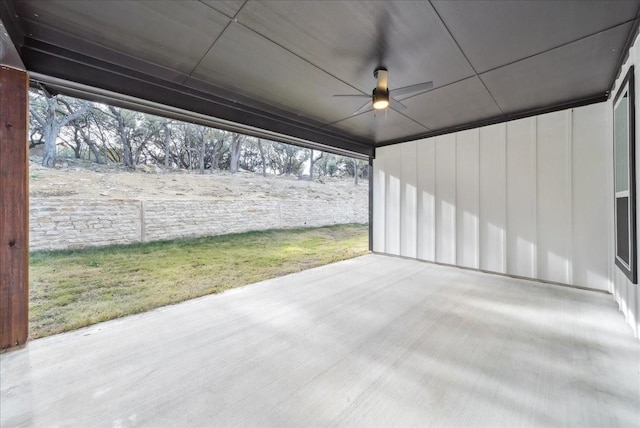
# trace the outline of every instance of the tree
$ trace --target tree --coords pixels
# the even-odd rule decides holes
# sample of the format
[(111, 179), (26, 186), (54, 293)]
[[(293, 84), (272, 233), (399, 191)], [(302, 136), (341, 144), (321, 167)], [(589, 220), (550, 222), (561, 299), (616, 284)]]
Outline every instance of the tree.
[(239, 158), (239, 169), (242, 169), (246, 171), (254, 172), (258, 171), (259, 166), (262, 166), (259, 148), (257, 139), (249, 136), (245, 136), (242, 144), (241, 151)]
[(131, 146), (128, 140), (128, 135), (125, 116), (119, 111), (121, 110), (109, 105), (109, 110), (112, 114), (116, 122), (116, 133), (119, 139), (122, 149), (122, 161), (124, 166), (128, 167), (133, 168), (133, 160), (131, 154)]
[(78, 101), (76, 105), (72, 106), (69, 102), (60, 102), (58, 95), (53, 96), (44, 90), (43, 103), (31, 103), (30, 108), (30, 113), (40, 127), (42, 138), (44, 141), (44, 153), (42, 161), (42, 165), (51, 169), (55, 166), (57, 155), (57, 142), (61, 129), (65, 126), (86, 114), (90, 107), (89, 101)]
[(81, 136), (78, 128), (74, 126), (69, 136), (65, 136), (63, 132), (59, 135), (58, 140), (61, 141), (64, 146), (66, 146), (72, 150), (76, 159), (82, 159), (82, 150), (83, 144)]
[[(105, 142), (104, 135), (101, 131), (102, 124), (98, 122), (97, 115), (100, 114), (94, 110), (96, 109), (92, 109), (86, 114), (73, 122), (74, 133), (74, 137), (76, 140), (76, 147), (80, 149), (83, 142), (88, 148), (91, 154), (93, 154), (97, 163), (106, 163), (106, 155), (103, 156), (100, 152), (99, 143), (92, 136), (92, 121), (96, 124), (99, 131), (97, 135), (101, 137), (103, 146)], [(77, 150), (76, 153), (76, 157), (80, 157), (80, 150)]]
[(207, 156), (211, 170), (211, 172), (221, 168), (223, 163), (223, 159), (226, 155), (228, 151), (227, 137), (229, 133), (226, 131), (210, 128), (208, 128), (208, 143), (209, 151)]
[(331, 177), (335, 177), (338, 171), (338, 164), (334, 157), (332, 157), (326, 164), (326, 173)]
[(307, 150), (304, 150), (299, 147), (287, 144), (274, 142), (271, 146), (270, 166), (273, 171), (280, 175), (287, 175), (289, 174), (300, 175), (303, 168), (303, 163), (307, 160), (308, 154)]
[(164, 124), (168, 119), (158, 117), (109, 106), (109, 110), (114, 121), (114, 129), (122, 150), (122, 162), (125, 167), (133, 168), (137, 164), (151, 141), (155, 141), (160, 134)]

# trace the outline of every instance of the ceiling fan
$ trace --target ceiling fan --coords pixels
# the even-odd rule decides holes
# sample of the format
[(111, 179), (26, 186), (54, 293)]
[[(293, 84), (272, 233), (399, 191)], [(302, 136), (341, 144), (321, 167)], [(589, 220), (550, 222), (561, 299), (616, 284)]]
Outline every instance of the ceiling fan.
[[(377, 81), (377, 85), (373, 90), (372, 95), (358, 94), (354, 94), (334, 95), (334, 97), (357, 98), (367, 98), (371, 99), (371, 104), (374, 110), (381, 110), (390, 106), (396, 109), (404, 109), (408, 108), (394, 97), (425, 91), (433, 87), (433, 81), (420, 83), (390, 90), (388, 86), (388, 80), (389, 74), (387, 68), (379, 66), (375, 69), (373, 74)], [(352, 115), (354, 115), (366, 109), (369, 105), (369, 101), (356, 110)]]

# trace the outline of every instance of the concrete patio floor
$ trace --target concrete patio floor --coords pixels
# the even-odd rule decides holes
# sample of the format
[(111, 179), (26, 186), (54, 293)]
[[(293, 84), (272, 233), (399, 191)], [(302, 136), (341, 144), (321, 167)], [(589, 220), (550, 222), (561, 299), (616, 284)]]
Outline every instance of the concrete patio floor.
[(26, 348), (0, 355), (0, 425), (4, 428), (16, 426), (114, 426), (186, 427), (193, 426), (581, 426), (638, 426), (640, 422), (640, 346), (609, 295), (378, 255), (371, 255), (295, 274), (29, 343)]

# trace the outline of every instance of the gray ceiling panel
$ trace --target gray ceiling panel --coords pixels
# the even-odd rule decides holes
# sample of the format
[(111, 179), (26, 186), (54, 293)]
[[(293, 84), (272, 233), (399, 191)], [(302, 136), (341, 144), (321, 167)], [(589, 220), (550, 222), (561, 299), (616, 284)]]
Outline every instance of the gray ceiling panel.
[[(605, 100), (620, 63), (637, 28), (640, 0), (624, 1), (384, 1), (316, 0), (294, 1), (233, 0), (227, 1), (197, 0), (1, 0), (0, 17), (27, 71), (55, 79), (69, 81), (70, 92), (75, 83), (145, 99), (302, 139), (332, 144), (341, 149), (362, 148), (362, 154), (370, 154), (375, 146), (421, 138), (463, 128)], [(407, 110), (350, 115), (367, 100), (332, 97), (336, 94), (370, 94), (376, 83), (371, 71), (380, 64), (389, 68), (389, 89), (432, 81), (435, 89), (404, 99)]]
[(244, 4), (245, 4), (246, 0), (199, 0), (203, 3), (209, 6), (231, 18), (235, 16)]
[(418, 122), (431, 129), (441, 129), (451, 127), (460, 123), (474, 122), (500, 115), (501, 112), (477, 76), (444, 87), (436, 89), (402, 101), (408, 108), (406, 114)]
[(260, 101), (314, 120), (329, 123), (345, 117), (352, 113), (363, 102), (351, 99), (351, 103), (343, 103), (334, 98), (331, 94), (342, 93), (354, 93), (355, 89), (343, 83), (286, 50), (270, 42), (259, 35), (236, 23), (232, 23), (194, 72), (193, 77), (256, 99)]
[(247, 26), (340, 79), (366, 92), (372, 90), (375, 83), (372, 72), (379, 65), (384, 64), (390, 71), (390, 87), (401, 87), (430, 80), (434, 81), (436, 87), (470, 76), (474, 73), (428, 4), (421, 2), (377, 2), (355, 1), (340, 2), (294, 1), (251, 1), (245, 6), (237, 17), (239, 23)]
[(504, 65), (593, 34), (629, 20), (637, 15), (638, 3), (629, 1), (511, 1), (482, 1), (433, 1), (433, 5), (478, 73)]
[(416, 123), (412, 120), (389, 108), (388, 110), (375, 112), (371, 110), (361, 114), (353, 116), (334, 124), (333, 127), (346, 132), (357, 134), (372, 141), (377, 144), (393, 138), (400, 138), (427, 132), (428, 129)]
[[(147, 1), (34, 1), (17, 3), (17, 10), (23, 21), (23, 26), (28, 30), (33, 22), (122, 53), (184, 73), (189, 73), (197, 64), (229, 22), (228, 18), (202, 3), (191, 0), (177, 2), (157, 0)], [(72, 45), (64, 48), (75, 49)]]
[(633, 24), (626, 24), (579, 41), (480, 75), (481, 78), (504, 112), (508, 113), (535, 108), (540, 108), (564, 102), (569, 102), (584, 97), (607, 91), (616, 66), (616, 61), (619, 55), (619, 51)]

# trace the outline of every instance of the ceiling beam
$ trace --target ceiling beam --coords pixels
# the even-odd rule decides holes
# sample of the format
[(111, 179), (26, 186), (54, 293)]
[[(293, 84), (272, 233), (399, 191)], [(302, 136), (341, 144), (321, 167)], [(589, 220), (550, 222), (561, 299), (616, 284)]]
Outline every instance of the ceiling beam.
[(538, 108), (521, 111), (468, 123), (461, 125), (424, 133), (416, 136), (411, 136), (409, 139), (405, 138), (386, 141), (375, 147), (381, 147), (438, 136), (500, 123), (553, 112), (563, 110), (580, 107), (596, 103), (607, 101), (609, 93), (604, 93), (598, 94), (578, 100), (550, 105)]

